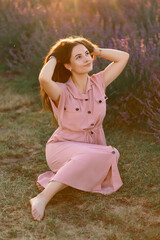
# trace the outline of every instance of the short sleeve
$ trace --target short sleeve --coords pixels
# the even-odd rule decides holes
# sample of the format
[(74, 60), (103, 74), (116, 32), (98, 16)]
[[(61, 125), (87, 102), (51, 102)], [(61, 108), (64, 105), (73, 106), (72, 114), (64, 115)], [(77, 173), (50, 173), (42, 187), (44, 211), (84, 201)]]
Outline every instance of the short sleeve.
[(104, 90), (105, 92), (105, 87), (104, 74), (104, 70), (101, 71), (97, 73), (92, 75), (92, 76), (97, 82), (97, 83), (101, 85), (101, 86)]
[(54, 114), (56, 119), (58, 119), (58, 114), (64, 109), (65, 97), (66, 92), (66, 88), (64, 83), (56, 82), (57, 85), (61, 88), (61, 92), (59, 101), (58, 108), (57, 107), (54, 102), (49, 96), (49, 98), (52, 108)]

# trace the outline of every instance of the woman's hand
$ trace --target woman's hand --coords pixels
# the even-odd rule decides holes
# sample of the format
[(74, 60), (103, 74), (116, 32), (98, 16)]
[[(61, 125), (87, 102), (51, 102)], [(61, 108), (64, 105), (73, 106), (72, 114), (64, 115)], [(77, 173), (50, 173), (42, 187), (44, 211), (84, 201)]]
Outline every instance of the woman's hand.
[(100, 48), (95, 48), (93, 52), (92, 51), (91, 55), (96, 56), (101, 56), (101, 53), (102, 49)]

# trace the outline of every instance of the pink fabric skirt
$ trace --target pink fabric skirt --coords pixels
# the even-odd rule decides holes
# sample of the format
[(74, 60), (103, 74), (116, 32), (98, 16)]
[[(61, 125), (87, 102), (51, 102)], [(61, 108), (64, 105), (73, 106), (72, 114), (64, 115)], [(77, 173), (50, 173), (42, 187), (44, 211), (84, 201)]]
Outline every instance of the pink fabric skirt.
[(41, 186), (45, 188), (49, 182), (54, 181), (60, 182), (77, 189), (89, 192), (95, 192), (100, 193), (106, 195), (116, 191), (123, 185), (119, 172), (118, 167), (118, 160), (120, 156), (119, 151), (115, 148), (109, 145), (110, 146), (77, 142), (69, 141), (62, 142), (50, 142), (46, 144), (46, 157), (47, 163), (51, 171), (48, 171), (38, 176), (38, 180), (37, 181)]

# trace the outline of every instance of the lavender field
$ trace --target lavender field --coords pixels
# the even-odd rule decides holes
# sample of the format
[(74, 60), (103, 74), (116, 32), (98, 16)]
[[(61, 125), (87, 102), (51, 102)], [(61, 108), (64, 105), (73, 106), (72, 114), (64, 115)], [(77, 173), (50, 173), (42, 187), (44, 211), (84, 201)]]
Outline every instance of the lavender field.
[[(1, 102), (0, 111), (0, 154), (1, 172), (0, 177), (1, 181), (0, 188), (2, 195), (0, 203), (1, 210), (0, 219), (1, 223), (0, 230), (0, 239), (40, 239), (55, 240), (59, 239), (80, 240), (88, 239), (115, 240), (156, 240), (160, 239), (159, 223), (159, 190), (158, 179), (159, 175), (160, 111), (160, 1), (156, 0), (12, 0), (0, 0), (0, 98)], [(38, 175), (48, 169), (46, 165), (44, 147), (47, 140), (54, 130), (50, 128), (51, 122), (51, 116), (48, 112), (40, 115), (41, 105), (40, 91), (38, 76), (48, 50), (58, 39), (70, 36), (84, 36), (100, 47), (116, 49), (128, 52), (130, 56), (129, 60), (124, 70), (114, 82), (106, 88), (107, 102), (107, 113), (103, 123), (107, 143), (116, 147), (121, 153), (119, 168), (124, 184), (123, 188), (114, 195), (104, 197), (100, 195), (89, 194), (70, 188), (58, 193), (48, 206), (46, 219), (40, 223), (34, 222), (30, 214), (29, 198), (37, 194), (37, 188), (33, 186)], [(93, 71), (89, 75), (103, 70), (110, 62), (106, 59), (95, 57)]]

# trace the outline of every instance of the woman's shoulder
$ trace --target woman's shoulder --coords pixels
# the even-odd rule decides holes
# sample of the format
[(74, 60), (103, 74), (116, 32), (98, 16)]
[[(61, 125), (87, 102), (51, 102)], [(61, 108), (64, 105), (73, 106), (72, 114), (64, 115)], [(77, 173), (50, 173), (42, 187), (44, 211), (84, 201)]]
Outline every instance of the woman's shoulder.
[(65, 86), (65, 83), (57, 81), (55, 82), (60, 86)]
[(91, 77), (91, 79), (94, 83), (95, 82), (105, 90), (104, 75), (104, 70), (102, 70), (98, 72), (93, 74)]
[(65, 90), (66, 88), (66, 83), (64, 83), (56, 81), (55, 83), (62, 89), (60, 90)]
[(93, 73), (91, 76), (91, 78), (100, 78), (104, 77), (104, 70), (102, 70), (96, 73)]

